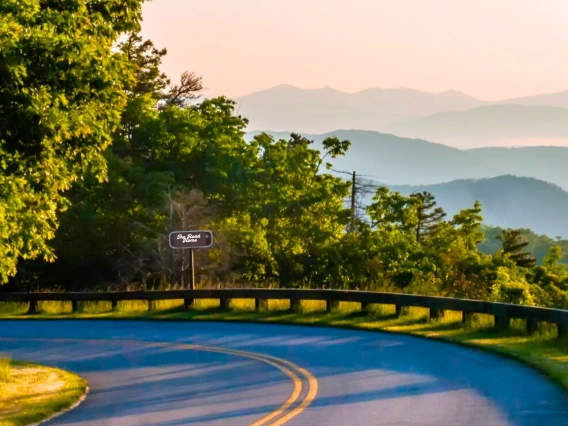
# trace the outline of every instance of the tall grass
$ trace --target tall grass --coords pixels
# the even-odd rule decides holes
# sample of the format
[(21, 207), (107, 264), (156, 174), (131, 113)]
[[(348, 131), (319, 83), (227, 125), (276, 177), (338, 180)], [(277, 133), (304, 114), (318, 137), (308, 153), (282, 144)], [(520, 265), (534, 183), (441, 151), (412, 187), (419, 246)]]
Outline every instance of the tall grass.
[(9, 382), (11, 374), (11, 361), (8, 357), (0, 355), (0, 383), (5, 383)]

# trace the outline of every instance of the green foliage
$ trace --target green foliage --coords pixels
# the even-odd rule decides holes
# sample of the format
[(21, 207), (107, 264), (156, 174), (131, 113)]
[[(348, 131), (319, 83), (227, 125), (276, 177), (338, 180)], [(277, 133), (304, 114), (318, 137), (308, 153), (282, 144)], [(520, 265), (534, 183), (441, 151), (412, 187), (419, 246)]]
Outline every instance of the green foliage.
[(503, 267), (498, 267), (496, 273), (496, 277), (492, 287), (491, 300), (509, 303), (530, 305), (534, 305), (534, 298), (530, 291), (530, 287), (522, 274), (514, 270), (512, 271)]
[(40, 256), (49, 261), (54, 259), (54, 254), (46, 242), (54, 237), (58, 222), (57, 213), (65, 210), (69, 203), (62, 193), (89, 171), (98, 179), (104, 178), (106, 168), (103, 151), (111, 143), (111, 134), (119, 123), (121, 109), (125, 100), (123, 85), (130, 79), (130, 69), (122, 54), (112, 51), (112, 46), (121, 32), (139, 29), (141, 0), (111, 0), (103, 2), (78, 0), (65, 1), (5, 0), (0, 5), (0, 283), (15, 273), (18, 258), (29, 259)]
[(525, 267), (533, 267), (537, 260), (528, 252), (522, 250), (528, 245), (528, 241), (522, 241), (521, 230), (504, 230), (501, 236), (496, 237), (503, 243), (502, 249), (518, 266)]
[(532, 269), (528, 275), (529, 281), (536, 285), (539, 291), (540, 300), (543, 305), (551, 307), (557, 307), (568, 308), (568, 269), (566, 265), (559, 262), (563, 257), (561, 246), (553, 246), (548, 255), (544, 257), (543, 264)]
[(11, 371), (12, 369), (11, 362), (10, 358), (6, 357), (5, 357), (0, 354), (0, 383), (6, 383), (10, 381)]
[(464, 209), (454, 216), (451, 223), (458, 228), (460, 236), (464, 238), (464, 242), (468, 250), (475, 250), (483, 240), (484, 235), (481, 224), (483, 219), (481, 215), (481, 202), (476, 201), (472, 209)]
[(417, 221), (415, 233), (417, 241), (421, 242), (425, 239), (435, 236), (440, 230), (442, 220), (446, 215), (442, 208), (436, 206), (436, 202), (434, 196), (428, 192), (424, 191), (424, 192), (412, 194), (410, 197), (418, 199), (417, 210)]

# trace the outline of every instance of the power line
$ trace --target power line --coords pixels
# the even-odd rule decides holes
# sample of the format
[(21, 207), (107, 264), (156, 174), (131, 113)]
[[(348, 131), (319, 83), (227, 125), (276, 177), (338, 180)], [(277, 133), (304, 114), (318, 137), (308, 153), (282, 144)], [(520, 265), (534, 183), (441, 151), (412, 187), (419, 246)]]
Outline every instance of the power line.
[(378, 176), (366, 175), (361, 175), (361, 174), (358, 176), (363, 177), (367, 177), (379, 180), (380, 182), (381, 178), (377, 177)]
[(338, 173), (346, 174), (351, 176), (354, 173), (352, 172), (342, 171), (333, 169), (329, 169), (332, 171)]
[(367, 188), (376, 189), (382, 187), (382, 185), (369, 184), (365, 184), (357, 183), (355, 184), (360, 188)]

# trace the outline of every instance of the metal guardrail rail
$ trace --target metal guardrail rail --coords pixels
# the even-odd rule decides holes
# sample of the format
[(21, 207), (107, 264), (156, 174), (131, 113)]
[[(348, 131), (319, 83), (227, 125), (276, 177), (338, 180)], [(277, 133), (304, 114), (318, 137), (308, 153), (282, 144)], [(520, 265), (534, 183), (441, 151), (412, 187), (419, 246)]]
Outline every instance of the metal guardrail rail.
[(317, 300), (326, 301), (328, 311), (333, 310), (339, 302), (357, 302), (361, 304), (361, 309), (365, 311), (370, 304), (378, 304), (395, 305), (397, 315), (402, 315), (404, 307), (418, 307), (430, 309), (430, 319), (441, 318), (446, 310), (462, 312), (463, 323), (468, 323), (475, 313), (493, 315), (495, 322), (495, 328), (504, 329), (509, 327), (512, 318), (526, 319), (527, 333), (532, 334), (537, 330), (539, 321), (558, 325), (558, 337), (568, 336), (568, 310), (555, 309), (475, 300), (430, 296), (377, 292), (341, 290), (281, 289), (256, 289), (240, 288), (238, 289), (216, 289), (118, 292), (18, 293), (0, 293), (0, 302), (20, 302), (29, 303), (29, 314), (36, 314), (39, 301), (64, 301), (71, 302), (73, 311), (78, 311), (78, 302), (91, 301), (108, 301), (112, 303), (112, 309), (116, 309), (119, 301), (138, 300), (148, 300), (148, 310), (154, 310), (154, 301), (183, 299), (185, 308), (191, 308), (195, 299), (220, 299), (220, 308), (228, 308), (231, 299), (254, 299), (256, 310), (266, 309), (268, 300), (289, 300), (291, 310), (300, 310), (302, 300)]

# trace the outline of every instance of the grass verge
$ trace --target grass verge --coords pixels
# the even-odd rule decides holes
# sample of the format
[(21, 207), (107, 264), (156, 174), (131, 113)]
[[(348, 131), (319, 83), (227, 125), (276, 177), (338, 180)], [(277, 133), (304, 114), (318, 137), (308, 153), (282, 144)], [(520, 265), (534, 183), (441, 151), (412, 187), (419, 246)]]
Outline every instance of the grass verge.
[(87, 390), (87, 382), (80, 377), (72, 373), (58, 369), (10, 360), (4, 357), (0, 359), (0, 426), (20, 426), (36, 424), (72, 407), (82, 399)]
[(494, 330), (492, 316), (476, 314), (466, 327), (461, 321), (461, 313), (447, 311), (442, 319), (428, 320), (428, 310), (420, 308), (409, 308), (405, 314), (396, 318), (394, 305), (371, 305), (366, 312), (361, 312), (359, 303), (341, 302), (335, 310), (329, 313), (325, 311), (325, 302), (315, 301), (303, 301), (299, 312), (291, 312), (288, 300), (270, 300), (267, 309), (257, 312), (254, 308), (254, 300), (231, 300), (230, 309), (220, 309), (218, 300), (200, 300), (189, 310), (183, 309), (183, 300), (161, 301), (155, 303), (152, 311), (148, 311), (148, 303), (144, 301), (127, 301), (119, 303), (117, 311), (112, 312), (110, 302), (89, 302), (79, 303), (79, 313), (71, 313), (71, 302), (40, 302), (40, 313), (32, 316), (25, 315), (27, 304), (0, 303), (0, 318), (13, 319), (95, 319), (188, 320), (257, 322), (336, 327), (410, 334), (421, 337), (437, 339), (485, 350), (519, 360), (535, 368), (568, 391), (568, 340), (556, 339), (556, 326), (541, 323), (536, 334), (529, 336), (525, 333), (525, 320), (513, 320), (509, 330), (501, 332)]

